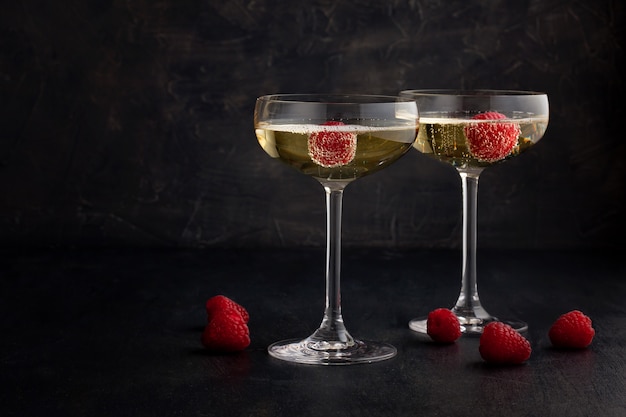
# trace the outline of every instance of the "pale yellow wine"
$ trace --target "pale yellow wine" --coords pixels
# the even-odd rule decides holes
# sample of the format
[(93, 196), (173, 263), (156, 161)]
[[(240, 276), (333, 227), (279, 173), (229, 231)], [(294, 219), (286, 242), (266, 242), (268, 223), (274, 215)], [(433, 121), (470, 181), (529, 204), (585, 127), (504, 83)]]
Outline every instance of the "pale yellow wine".
[[(414, 146), (417, 150), (460, 168), (476, 168), (489, 166), (520, 154), (538, 141), (543, 136), (548, 124), (548, 117), (524, 117), (516, 119), (499, 120), (493, 121), (454, 117), (427, 114), (420, 117), (420, 127), (418, 136)], [(465, 127), (469, 124), (475, 125), (481, 123), (485, 124), (494, 123), (514, 123), (519, 126), (520, 132), (516, 145), (509, 154), (498, 161), (486, 161), (475, 158), (470, 151), (465, 132)]]
[[(355, 125), (327, 126), (301, 124), (271, 124), (261, 123), (256, 126), (256, 136), (261, 146), (267, 154), (284, 162), (305, 174), (324, 180), (351, 180), (378, 171), (396, 160), (410, 149), (417, 136), (417, 126), (388, 127)], [(356, 147), (349, 162), (338, 166), (326, 167), (317, 163), (312, 159), (309, 148), (310, 136), (320, 132), (339, 132), (343, 134), (356, 136)]]

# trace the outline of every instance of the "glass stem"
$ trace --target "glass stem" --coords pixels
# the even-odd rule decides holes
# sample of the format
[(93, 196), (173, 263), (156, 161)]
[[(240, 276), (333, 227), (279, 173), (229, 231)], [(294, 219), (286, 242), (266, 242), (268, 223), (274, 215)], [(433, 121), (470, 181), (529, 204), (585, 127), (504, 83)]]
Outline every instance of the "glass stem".
[(489, 318), (489, 314), (484, 310), (479, 299), (477, 286), (476, 257), (477, 235), (477, 215), (478, 185), (480, 172), (460, 172), (462, 183), (463, 216), (462, 259), (462, 281), (460, 295), (453, 310), (459, 317), (461, 324), (475, 324), (482, 319)]
[(312, 335), (310, 339), (326, 341), (330, 349), (338, 349), (354, 345), (354, 340), (345, 327), (342, 316), (341, 305), (340, 275), (341, 271), (341, 238), (342, 208), (343, 190), (346, 184), (340, 183), (324, 184), (326, 195), (327, 223), (326, 280), (326, 305), (322, 322), (318, 330)]

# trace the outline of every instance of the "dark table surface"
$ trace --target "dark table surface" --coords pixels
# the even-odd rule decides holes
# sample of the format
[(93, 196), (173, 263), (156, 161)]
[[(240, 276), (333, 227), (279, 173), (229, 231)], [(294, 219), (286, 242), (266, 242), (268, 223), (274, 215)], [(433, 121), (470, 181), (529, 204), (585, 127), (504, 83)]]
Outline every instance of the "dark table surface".
[[(344, 320), (354, 337), (389, 341), (398, 348), (398, 356), (382, 363), (348, 366), (318, 366), (289, 364), (269, 357), (265, 347), (278, 339), (308, 336), (321, 321), (324, 299), (324, 250), (275, 249), (169, 251), (120, 249), (116, 250), (28, 250), (3, 252), (0, 268), (0, 415), (5, 416), (398, 416), (626, 416), (626, 269), (619, 254), (600, 252), (479, 251), (479, 288), (483, 304), (492, 314), (522, 318), (528, 322), (533, 354), (524, 366), (490, 367), (479, 358), (477, 338), (463, 338), (453, 345), (437, 345), (420, 339), (407, 328), (408, 321), (437, 307), (451, 307), (459, 292), (460, 260), (459, 251), (345, 249), (342, 282)], [(216, 294), (226, 294), (249, 309), (252, 343), (245, 352), (227, 355), (212, 354), (203, 349), (199, 339), (206, 320), (204, 300)], [(553, 350), (546, 333), (557, 316), (573, 309), (580, 309), (593, 318), (596, 336), (590, 348), (580, 351)]]

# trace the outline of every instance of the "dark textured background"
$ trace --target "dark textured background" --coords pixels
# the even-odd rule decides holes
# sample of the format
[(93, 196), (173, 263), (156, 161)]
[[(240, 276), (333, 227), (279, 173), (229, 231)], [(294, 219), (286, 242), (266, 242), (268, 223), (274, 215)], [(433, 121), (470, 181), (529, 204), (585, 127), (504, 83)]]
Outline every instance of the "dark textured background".
[[(324, 244), (324, 195), (320, 184), (266, 157), (256, 142), (251, 122), (255, 97), (275, 92), (332, 92), (395, 93), (404, 88), (497, 88), (543, 90), (550, 95), (551, 121), (543, 142), (523, 156), (485, 172), (481, 180), (479, 211), (479, 246), (519, 248), (597, 248), (624, 247), (625, 174), (624, 115), (624, 3), (619, 0), (562, 1), (556, 0), (501, 1), (421, 0), (326, 0), (306, 2), (282, 0), (129, 1), (83, 0), (52, 1), (3, 1), (0, 28), (0, 244), (57, 246), (110, 245), (203, 247), (220, 246), (320, 246)], [(460, 180), (453, 169), (412, 151), (392, 168), (349, 185), (344, 196), (344, 245), (457, 248), (460, 243)]]

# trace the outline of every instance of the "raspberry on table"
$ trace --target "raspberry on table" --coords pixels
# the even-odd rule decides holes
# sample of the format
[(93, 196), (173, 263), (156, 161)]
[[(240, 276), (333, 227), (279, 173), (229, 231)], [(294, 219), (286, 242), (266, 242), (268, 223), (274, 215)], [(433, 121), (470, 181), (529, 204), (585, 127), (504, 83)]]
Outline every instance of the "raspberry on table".
[[(513, 150), (517, 144), (521, 131), (519, 124), (511, 122), (479, 122), (475, 123), (470, 123), (463, 129), (467, 139), (469, 150), (473, 157), (481, 161), (490, 162), (496, 162), (508, 156)], [(475, 115), (472, 119), (477, 120), (497, 120), (506, 119), (506, 116), (498, 112), (491, 111)]]
[(510, 326), (502, 322), (491, 322), (484, 327), (479, 344), (479, 351), (481, 356), (486, 362), (496, 364), (520, 364), (529, 359), (532, 349), (528, 340)]
[(231, 299), (223, 295), (216, 295), (207, 300), (205, 306), (207, 314), (208, 322), (217, 313), (224, 310), (231, 309), (238, 311), (242, 318), (244, 323), (248, 323), (249, 319), (249, 314), (245, 308)]
[(595, 335), (595, 331), (592, 325), (591, 319), (579, 310), (574, 310), (560, 316), (553, 324), (549, 331), (549, 337), (553, 346), (559, 348), (582, 349), (590, 345)]
[(314, 132), (309, 135), (307, 145), (308, 149), (308, 153), (312, 161), (323, 167), (331, 168), (345, 165), (349, 163), (355, 158), (357, 145), (357, 136), (355, 133), (336, 130), (331, 126), (343, 126), (344, 123), (337, 121), (329, 121), (321, 125), (332, 128), (322, 128), (318, 131)]
[(249, 329), (238, 311), (232, 308), (220, 311), (213, 315), (211, 319), (204, 329), (201, 339), (202, 344), (208, 349), (219, 352), (232, 352), (241, 351), (250, 345), (250, 340)]
[(427, 319), (427, 333), (435, 342), (442, 343), (454, 343), (461, 335), (461, 329), (459, 321), (457, 317), (450, 309), (443, 308), (439, 308), (429, 312)]

